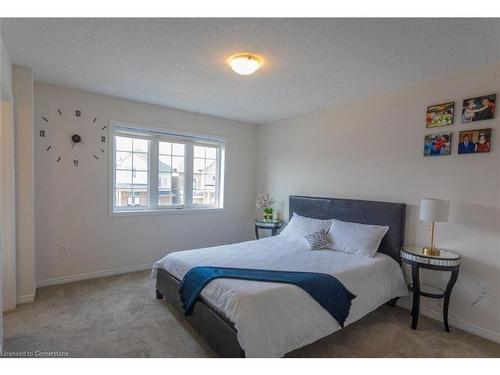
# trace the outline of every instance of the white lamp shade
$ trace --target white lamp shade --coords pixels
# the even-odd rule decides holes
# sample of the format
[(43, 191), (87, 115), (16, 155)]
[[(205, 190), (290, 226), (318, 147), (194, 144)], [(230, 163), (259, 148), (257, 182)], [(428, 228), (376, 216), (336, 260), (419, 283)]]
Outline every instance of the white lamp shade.
[(439, 222), (447, 222), (449, 214), (449, 201), (440, 200), (436, 199), (425, 198), (420, 200), (420, 220), (426, 221)]

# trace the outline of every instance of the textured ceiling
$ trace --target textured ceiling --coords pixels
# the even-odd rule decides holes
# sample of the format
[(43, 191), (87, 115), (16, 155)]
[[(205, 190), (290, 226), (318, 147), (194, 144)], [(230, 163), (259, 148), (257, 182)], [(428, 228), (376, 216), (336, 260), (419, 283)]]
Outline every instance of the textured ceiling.
[[(426, 19), (400, 20), (374, 19), (17, 19), (4, 19), (2, 23), (4, 40), (13, 63), (31, 67), (37, 80), (150, 103), (254, 123), (266, 123), (353, 99), (395, 89), (475, 66), (500, 62), (500, 21), (496, 19)], [(240, 51), (250, 51), (265, 56), (265, 64), (255, 75), (239, 77), (224, 64), (227, 56)]]

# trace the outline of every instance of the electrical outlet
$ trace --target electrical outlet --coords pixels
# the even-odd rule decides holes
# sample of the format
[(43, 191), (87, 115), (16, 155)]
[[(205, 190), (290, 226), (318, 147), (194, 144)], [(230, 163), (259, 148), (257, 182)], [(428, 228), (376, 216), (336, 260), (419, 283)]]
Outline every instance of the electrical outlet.
[(61, 246), (60, 244), (59, 251), (60, 255), (67, 255), (69, 251), (69, 247), (67, 245), (63, 244)]
[(480, 292), (480, 296), (484, 298), (490, 298), (491, 296), (491, 284), (487, 283), (480, 283), (479, 286)]

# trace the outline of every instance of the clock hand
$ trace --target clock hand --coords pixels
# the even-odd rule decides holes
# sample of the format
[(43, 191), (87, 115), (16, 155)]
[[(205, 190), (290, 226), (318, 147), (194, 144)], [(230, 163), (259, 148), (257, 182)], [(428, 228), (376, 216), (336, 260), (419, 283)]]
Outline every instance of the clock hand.
[(73, 134), (71, 137), (72, 142), (73, 140), (73, 144), (72, 149), (76, 143), (80, 143), (82, 141), (81, 136), (77, 134)]

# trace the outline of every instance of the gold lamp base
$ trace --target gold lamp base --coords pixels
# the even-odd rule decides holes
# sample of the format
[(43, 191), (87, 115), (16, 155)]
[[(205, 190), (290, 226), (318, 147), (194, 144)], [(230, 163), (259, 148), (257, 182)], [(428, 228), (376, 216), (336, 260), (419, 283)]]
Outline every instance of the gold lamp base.
[(424, 255), (429, 256), (439, 256), (440, 254), (440, 250), (436, 248), (428, 247), (424, 247), (423, 250)]

